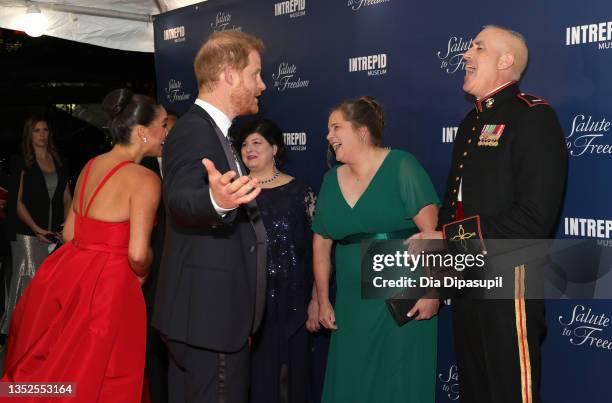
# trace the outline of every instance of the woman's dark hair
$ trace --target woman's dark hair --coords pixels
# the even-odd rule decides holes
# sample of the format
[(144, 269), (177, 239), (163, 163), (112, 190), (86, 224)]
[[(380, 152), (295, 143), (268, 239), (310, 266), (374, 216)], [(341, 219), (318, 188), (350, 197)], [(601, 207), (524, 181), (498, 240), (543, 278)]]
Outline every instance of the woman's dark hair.
[(384, 115), (384, 111), (382, 105), (372, 97), (368, 96), (363, 96), (357, 99), (347, 100), (342, 102), (331, 109), (330, 113), (340, 111), (345, 119), (352, 123), (353, 127), (357, 128), (365, 126), (369, 131), (374, 145), (378, 147), (382, 143), (385, 120)]
[(134, 126), (138, 125), (149, 126), (156, 116), (159, 110), (159, 105), (151, 98), (147, 96), (133, 93), (127, 89), (124, 88), (111, 91), (103, 100), (102, 106), (110, 118), (108, 126), (114, 144), (129, 144), (131, 132)]
[(262, 135), (270, 145), (277, 146), (277, 151), (275, 158), (277, 164), (282, 165), (286, 160), (287, 154), (283, 139), (283, 134), (281, 129), (271, 120), (264, 118), (257, 118), (234, 126), (230, 131), (230, 136), (233, 140), (234, 146), (236, 150), (240, 150), (245, 139), (250, 135), (254, 133), (258, 133)]
[(42, 122), (46, 123), (49, 130), (47, 145), (47, 150), (51, 155), (57, 165), (61, 166), (62, 162), (59, 154), (53, 140), (53, 133), (48, 121), (44, 116), (32, 115), (25, 122), (22, 135), (22, 152), (26, 166), (31, 166), (35, 163), (36, 158), (32, 142), (32, 134), (37, 123)]

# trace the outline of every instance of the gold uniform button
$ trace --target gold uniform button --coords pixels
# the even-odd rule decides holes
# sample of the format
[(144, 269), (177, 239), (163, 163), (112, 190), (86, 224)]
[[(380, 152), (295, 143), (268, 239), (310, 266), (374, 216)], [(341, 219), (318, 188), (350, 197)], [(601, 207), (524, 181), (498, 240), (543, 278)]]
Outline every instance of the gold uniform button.
[(459, 181), (460, 177), (456, 177), (456, 179), (454, 180)]
[(476, 127), (473, 127), (472, 130), (475, 131), (476, 131)]
[(455, 219), (453, 218), (455, 218), (455, 214), (451, 214), (451, 218)]
[(453, 189), (453, 193), (457, 193), (457, 189)]
[(459, 167), (461, 170), (463, 168), (463, 164), (460, 164)]
[(472, 139), (468, 139), (468, 143), (471, 143), (472, 141)]
[(454, 206), (455, 206), (455, 202), (452, 202), (451, 205)]
[(464, 151), (463, 156), (467, 156), (467, 152), (465, 152)]

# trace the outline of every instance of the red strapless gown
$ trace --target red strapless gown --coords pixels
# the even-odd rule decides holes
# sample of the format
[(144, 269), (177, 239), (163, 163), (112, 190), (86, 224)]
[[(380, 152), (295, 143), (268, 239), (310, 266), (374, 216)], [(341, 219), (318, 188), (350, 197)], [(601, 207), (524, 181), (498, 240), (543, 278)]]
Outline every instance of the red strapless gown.
[[(139, 281), (129, 265), (127, 257), (130, 222), (104, 222), (87, 217), (87, 212), (100, 188), (113, 173), (129, 162), (125, 161), (109, 172), (95, 191), (84, 215), (76, 214), (73, 242), (64, 245), (45, 260), (18, 303), (12, 318), (2, 381), (19, 382), (76, 382), (76, 396), (61, 398), (15, 398), (14, 402), (48, 402), (92, 403), (96, 402), (129, 403), (139, 402), (141, 397), (145, 358), (146, 316), (145, 304)], [(91, 163), (86, 168), (82, 188), (84, 188)], [(81, 189), (80, 208), (82, 213), (83, 198)]]

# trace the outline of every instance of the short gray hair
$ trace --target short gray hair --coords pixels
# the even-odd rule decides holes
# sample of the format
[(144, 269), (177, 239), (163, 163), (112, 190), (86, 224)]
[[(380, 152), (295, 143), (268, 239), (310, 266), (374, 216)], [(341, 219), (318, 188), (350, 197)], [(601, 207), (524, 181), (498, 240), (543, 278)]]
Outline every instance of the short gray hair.
[(494, 25), (486, 25), (482, 28), (487, 29), (496, 29), (502, 31), (507, 34), (511, 37), (518, 41), (520, 47), (524, 47), (524, 52), (521, 52), (520, 49), (516, 49), (517, 52), (514, 54), (515, 60), (515, 64), (512, 70), (513, 72), (513, 79), (519, 80), (523, 73), (527, 65), (529, 58), (529, 51), (527, 43), (525, 37), (520, 33), (516, 31), (502, 26)]
[(483, 26), (483, 29), (497, 29), (502, 30), (513, 36), (518, 39), (527, 47), (527, 42), (524, 36), (520, 33), (514, 30), (502, 26), (490, 24), (491, 25), (487, 25)]

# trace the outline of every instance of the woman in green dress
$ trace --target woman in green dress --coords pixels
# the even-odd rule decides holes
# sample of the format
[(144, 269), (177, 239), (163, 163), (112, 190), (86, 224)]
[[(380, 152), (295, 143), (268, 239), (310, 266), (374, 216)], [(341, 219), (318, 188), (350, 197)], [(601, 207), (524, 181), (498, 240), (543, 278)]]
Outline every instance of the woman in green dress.
[[(435, 380), (437, 344), (437, 313), (440, 303), (434, 299), (420, 299), (409, 314), (417, 319), (401, 327), (395, 323), (382, 299), (361, 299), (360, 243), (349, 241), (351, 235), (359, 234), (400, 233), (406, 238), (412, 233), (434, 230), (437, 223), (438, 197), (427, 174), (417, 160), (410, 153), (381, 147), (384, 119), (383, 108), (372, 97), (362, 97), (356, 100), (346, 101), (333, 108), (329, 117), (327, 139), (342, 165), (330, 169), (326, 174), (318, 197), (313, 225), (313, 257), (320, 324), (333, 331), (329, 353), (322, 403), (433, 403), (435, 399)], [(329, 283), (332, 243), (342, 240), (335, 249), (337, 292), (335, 308), (329, 302)]]

